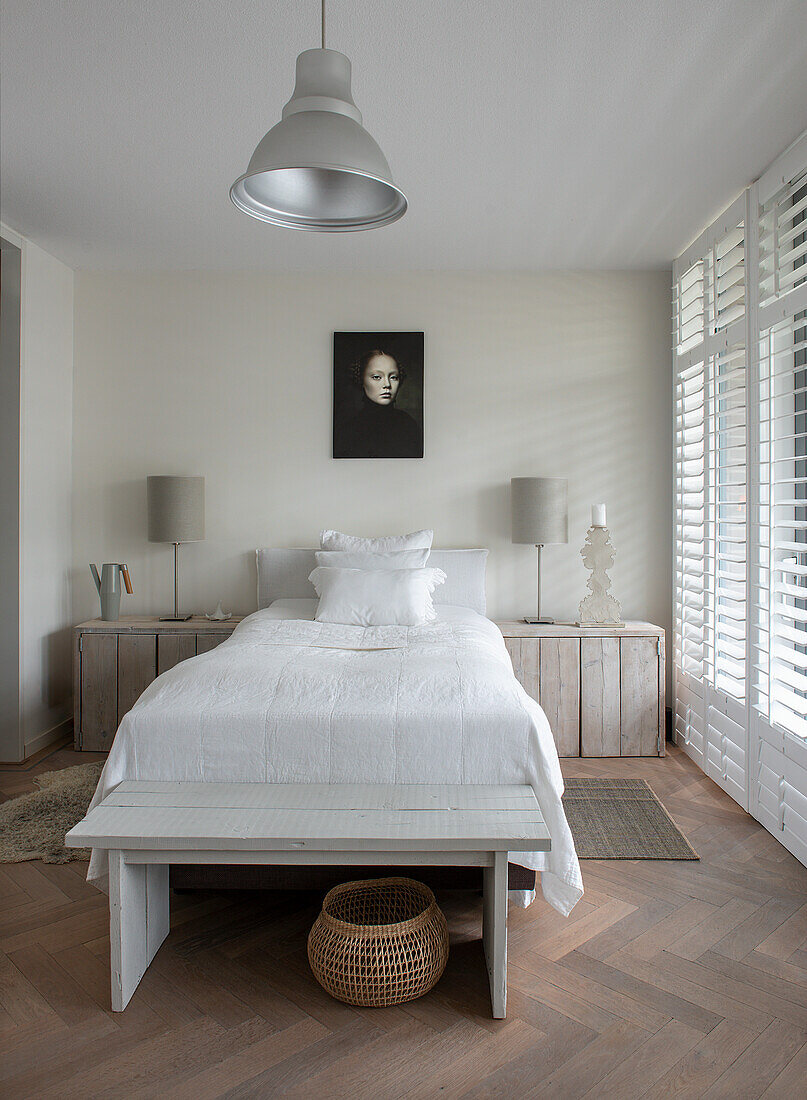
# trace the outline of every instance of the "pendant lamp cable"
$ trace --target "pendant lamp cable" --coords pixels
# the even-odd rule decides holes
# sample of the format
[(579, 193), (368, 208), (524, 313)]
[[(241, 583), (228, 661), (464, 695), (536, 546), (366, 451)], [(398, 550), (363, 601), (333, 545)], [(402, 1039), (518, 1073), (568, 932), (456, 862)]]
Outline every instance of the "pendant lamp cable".
[(321, 47), (324, 51), (325, 47), (325, 0), (322, 0), (321, 7)]

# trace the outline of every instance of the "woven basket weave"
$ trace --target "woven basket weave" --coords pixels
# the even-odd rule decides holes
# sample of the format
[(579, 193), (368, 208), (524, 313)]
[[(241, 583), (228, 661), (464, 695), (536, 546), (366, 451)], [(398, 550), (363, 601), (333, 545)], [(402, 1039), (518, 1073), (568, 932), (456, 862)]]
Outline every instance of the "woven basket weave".
[(308, 939), (308, 956), (313, 973), (324, 989), (336, 999), (355, 1006), (378, 1007), (394, 1005), (417, 998), (433, 987), (442, 975), (448, 958), (449, 942), (447, 923), (430, 889), (417, 881), (400, 876), (343, 883), (329, 891)]

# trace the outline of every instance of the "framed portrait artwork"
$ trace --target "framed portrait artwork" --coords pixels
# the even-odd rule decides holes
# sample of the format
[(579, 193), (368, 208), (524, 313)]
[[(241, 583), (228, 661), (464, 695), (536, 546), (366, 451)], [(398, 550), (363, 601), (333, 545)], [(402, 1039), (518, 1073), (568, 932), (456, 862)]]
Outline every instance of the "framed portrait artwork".
[(339, 459), (362, 458), (423, 458), (424, 332), (335, 332), (333, 346), (333, 457)]

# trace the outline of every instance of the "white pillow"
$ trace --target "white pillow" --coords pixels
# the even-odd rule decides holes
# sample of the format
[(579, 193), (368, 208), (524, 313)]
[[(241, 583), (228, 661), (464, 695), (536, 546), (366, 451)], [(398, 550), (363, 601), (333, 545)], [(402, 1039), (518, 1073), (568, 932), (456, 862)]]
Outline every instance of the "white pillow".
[(445, 574), (441, 569), (370, 570), (335, 568), (318, 566), (309, 577), (320, 599), (316, 615), (316, 621), (365, 626), (399, 625), (406, 626), (421, 626), (437, 618), (430, 596), (435, 587), (445, 581)]
[(339, 551), (321, 550), (315, 552), (317, 566), (344, 568), (353, 568), (371, 570), (414, 569), (426, 567), (430, 552), (428, 548), (412, 550), (398, 550), (385, 553), (377, 553), (366, 551)]
[(393, 551), (419, 549), (430, 549), (433, 541), (433, 530), (423, 530), (401, 536), (390, 536), (375, 538), (365, 538), (347, 535), (327, 528), (320, 533), (320, 546), (322, 550), (333, 551), (360, 551), (376, 553), (383, 553)]

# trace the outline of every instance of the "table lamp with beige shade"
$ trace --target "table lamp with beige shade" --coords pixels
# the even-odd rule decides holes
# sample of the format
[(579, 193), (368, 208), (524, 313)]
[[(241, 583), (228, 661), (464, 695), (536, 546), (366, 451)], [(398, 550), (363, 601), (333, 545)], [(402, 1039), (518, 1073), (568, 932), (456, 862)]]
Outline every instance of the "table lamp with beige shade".
[(537, 612), (535, 617), (525, 617), (524, 622), (531, 624), (552, 624), (555, 620), (541, 616), (541, 550), (546, 544), (568, 543), (568, 515), (567, 498), (568, 480), (563, 478), (519, 477), (511, 479), (512, 543), (535, 545), (537, 552)]
[(159, 616), (162, 622), (185, 621), (191, 618), (191, 613), (180, 614), (178, 608), (178, 548), (181, 543), (205, 540), (205, 505), (204, 476), (148, 476), (147, 481), (148, 509), (148, 541), (153, 542), (165, 542), (174, 544), (174, 615)]

